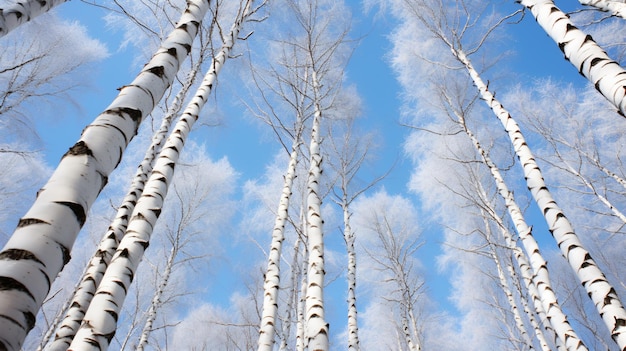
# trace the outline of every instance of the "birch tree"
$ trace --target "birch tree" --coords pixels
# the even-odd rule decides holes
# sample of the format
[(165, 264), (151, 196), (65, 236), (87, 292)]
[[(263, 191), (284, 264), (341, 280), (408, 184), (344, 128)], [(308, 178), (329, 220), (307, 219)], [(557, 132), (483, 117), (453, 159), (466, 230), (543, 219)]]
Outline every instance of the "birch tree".
[(328, 350), (329, 344), (328, 325), (325, 319), (323, 291), (324, 287), (324, 235), (321, 208), (321, 197), (320, 188), (322, 168), (322, 155), (320, 150), (321, 138), (321, 126), (323, 115), (330, 106), (340, 80), (342, 69), (341, 50), (347, 30), (343, 21), (333, 22), (336, 13), (346, 13), (342, 3), (289, 1), (289, 7), (298, 29), (297, 46), (307, 65), (303, 68), (308, 71), (306, 84), (310, 85), (310, 93), (307, 97), (313, 106), (313, 117), (309, 147), (309, 171), (307, 181), (307, 196), (306, 205), (308, 260), (306, 299), (306, 344), (310, 350)]
[[(435, 37), (443, 42), (451, 51), (454, 57), (464, 66), (483, 99), (503, 125), (508, 134), (515, 151), (523, 168), (527, 183), (532, 195), (539, 207), (543, 212), (552, 234), (562, 252), (563, 256), (567, 258), (572, 268), (577, 274), (590, 296), (617, 344), (622, 348), (626, 347), (626, 313), (615, 291), (575, 233), (571, 224), (550, 193), (544, 180), (541, 172), (524, 138), (518, 125), (491, 92), (469, 60), (468, 55), (476, 51), (481, 45), (464, 51), (461, 40), (462, 36), (450, 36), (443, 31), (449, 30), (429, 21), (422, 11), (436, 11), (437, 7), (431, 8), (422, 6), (418, 3), (414, 3), (406, 8), (413, 16), (427, 27)], [(585, 349), (582, 341), (562, 336), (562, 340), (567, 339), (567, 347), (573, 349), (580, 348)], [(464, 29), (462, 24), (460, 29), (453, 29), (452, 33), (463, 33)], [(465, 28), (472, 23), (466, 21)]]
[(86, 313), (83, 322), (72, 343), (70, 348), (88, 348), (92, 347), (107, 348), (116, 329), (117, 316), (125, 298), (128, 287), (132, 282), (133, 275), (149, 243), (153, 228), (161, 212), (165, 197), (174, 172), (174, 168), (180, 156), (187, 137), (208, 97), (211, 92), (216, 79), (236, 41), (243, 26), (260, 7), (254, 7), (250, 0), (241, 4), (229, 34), (221, 39), (224, 43), (214, 58), (210, 68), (172, 133), (168, 138), (148, 180), (144, 192), (138, 201), (128, 226), (127, 233), (122, 240), (106, 272), (89, 308)]
[[(279, 297), (281, 272), (280, 267), (283, 241), (285, 240), (285, 227), (290, 222), (289, 209), (294, 188), (294, 181), (298, 174), (297, 166), (302, 153), (303, 133), (307, 123), (312, 117), (312, 107), (309, 100), (308, 71), (301, 68), (307, 65), (297, 53), (297, 46), (292, 42), (276, 41), (270, 51), (270, 56), (278, 53), (277, 58), (271, 57), (270, 67), (265, 71), (257, 66), (251, 67), (256, 89), (261, 101), (256, 103), (255, 107), (247, 106), (264, 123), (271, 127), (282, 147), (289, 156), (287, 168), (283, 177), (283, 185), (272, 231), (272, 237), (265, 276), (261, 324), (259, 330), (258, 350), (272, 350), (275, 342)], [(297, 275), (299, 238), (295, 247), (294, 260), (291, 264), (292, 274)], [(288, 302), (287, 313), (289, 316), (295, 307), (291, 304), (293, 297)], [(282, 337), (281, 347), (286, 347), (288, 331)], [(291, 322), (288, 320), (282, 323), (289, 329)], [(295, 284), (292, 289), (295, 293)]]
[(417, 237), (411, 237), (412, 231), (405, 225), (409, 223), (395, 223), (387, 209), (373, 209), (373, 216), (371, 226), (378, 239), (376, 250), (366, 249), (368, 255), (376, 265), (377, 269), (384, 273), (386, 277), (385, 282), (390, 285), (391, 295), (381, 297), (388, 301), (397, 311), (400, 322), (398, 331), (402, 336), (403, 340), (402, 344), (407, 346), (410, 351), (422, 350), (421, 329), (418, 312), (416, 305), (423, 293), (424, 285), (416, 276), (413, 257), (420, 246)]
[[(549, 332), (557, 330), (556, 335), (562, 343), (566, 344), (567, 339), (577, 336), (560, 306), (556, 296), (549, 276), (547, 263), (541, 254), (540, 249), (532, 233), (532, 228), (527, 224), (522, 211), (515, 199), (513, 192), (509, 190), (499, 169), (492, 160), (488, 152), (481, 144), (473, 132), (469, 128), (466, 122), (464, 109), (455, 104), (447, 92), (442, 91), (441, 96), (455, 118), (476, 149), (483, 163), (488, 167), (500, 197), (504, 200), (509, 216), (513, 222), (518, 235), (522, 240), (525, 250), (531, 261), (526, 261), (526, 257), (520, 250), (515, 253), (522, 273), (534, 281), (526, 279), (528, 288), (535, 297), (534, 302), (540, 314), (546, 314), (545, 322)], [(510, 237), (505, 237), (508, 246), (515, 251), (515, 241)], [(491, 215), (494, 220), (499, 220), (498, 215), (491, 209)], [(504, 224), (500, 223), (500, 227), (505, 230)], [(484, 194), (482, 203), (486, 202)], [(539, 340), (542, 337), (538, 335)]]
[(108, 176), (120, 161), (127, 144), (135, 134), (144, 117), (149, 113), (171, 83), (183, 58), (187, 55), (200, 23), (208, 8), (208, 3), (199, 1), (189, 3), (189, 10), (182, 14), (177, 26), (143, 70), (131, 84), (121, 89), (120, 94), (96, 120), (85, 129), (79, 141), (67, 151), (51, 178), (39, 193), (37, 199), (31, 208), (19, 222), (16, 230), (0, 254), (0, 281), (2, 301), (0, 305), (0, 345), (9, 350), (19, 349), (28, 331), (33, 327), (36, 314), (50, 288), (50, 284), (69, 259), (72, 245), (78, 232), (84, 223), (89, 208), (107, 181)]
[(348, 313), (348, 349), (354, 351), (360, 349), (357, 315), (356, 281), (357, 261), (355, 245), (356, 234), (351, 225), (352, 209), (352, 203), (362, 194), (371, 188), (384, 178), (384, 175), (376, 178), (364, 185), (358, 184), (358, 174), (364, 164), (372, 146), (372, 140), (371, 135), (366, 135), (362, 138), (356, 137), (355, 116), (351, 116), (355, 111), (344, 111), (345, 118), (336, 122), (330, 136), (331, 149), (330, 166), (336, 175), (337, 184), (332, 190), (334, 197), (333, 201), (343, 210), (343, 236), (348, 255), (347, 270), (347, 281), (348, 291), (347, 295)]
[(167, 114), (163, 119), (159, 128), (153, 137), (150, 145), (134, 176), (129, 189), (107, 231), (103, 236), (96, 251), (89, 264), (73, 296), (68, 302), (69, 309), (60, 324), (59, 330), (56, 334), (54, 343), (50, 346), (49, 350), (66, 350), (81, 324), (84, 315), (118, 246), (120, 241), (126, 232), (127, 226), (136, 204), (142, 194), (147, 180), (154, 166), (154, 162), (161, 150), (171, 125), (182, 108), (183, 102), (189, 89), (193, 83), (202, 62), (202, 58), (200, 58), (189, 73), (188, 77), (175, 98)]
[(602, 11), (609, 12), (611, 15), (621, 17), (626, 19), (626, 4), (622, 2), (613, 0), (579, 0), (580, 3), (584, 5), (596, 8)]
[[(584, 76), (593, 84), (596, 89), (616, 107), (620, 115), (626, 115), (626, 71), (617, 62), (610, 58), (602, 48), (588, 35), (579, 29), (569, 20), (568, 16), (557, 7), (552, 0), (522, 0), (518, 2), (530, 10), (537, 22), (558, 45), (567, 60)], [(626, 347), (626, 343), (621, 347)]]
[(63, 3), (68, 0), (49, 0), (45, 1), (29, 0), (20, 0), (15, 2), (0, 9), (0, 37), (4, 36), (11, 31), (20, 25), (27, 22), (36, 17), (48, 11), (53, 7)]

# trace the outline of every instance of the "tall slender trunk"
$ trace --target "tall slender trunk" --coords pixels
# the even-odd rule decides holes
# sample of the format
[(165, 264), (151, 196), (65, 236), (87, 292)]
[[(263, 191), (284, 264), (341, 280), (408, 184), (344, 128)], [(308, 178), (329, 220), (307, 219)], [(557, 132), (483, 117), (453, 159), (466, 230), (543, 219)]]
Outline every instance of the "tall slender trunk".
[[(547, 222), (548, 226), (562, 253), (582, 283), (609, 330), (612, 337), (622, 350), (626, 350), (626, 312), (619, 299), (616, 292), (575, 233), (571, 224), (553, 198), (546, 185), (541, 172), (530, 149), (526, 143), (519, 127), (515, 121), (488, 89), (467, 57), (462, 51), (455, 51), (456, 57), (465, 65), (481, 96), (501, 122), (509, 136), (523, 169), (527, 184), (535, 201), (541, 210)], [(586, 349), (581, 340), (576, 340), (569, 335), (563, 335), (566, 346), (570, 349)]]
[(138, 199), (142, 194), (147, 180), (153, 169), (155, 161), (161, 150), (173, 121), (180, 112), (182, 105), (189, 90), (196, 78), (202, 60), (198, 60), (192, 69), (163, 120), (158, 130), (153, 137), (150, 145), (134, 176), (130, 187), (109, 227), (102, 238), (84, 273), (74, 294), (69, 300), (69, 309), (66, 313), (55, 336), (55, 339), (47, 351), (66, 351), (79, 328), (86, 311), (122, 238), (126, 232), (127, 226)]
[(275, 335), (276, 316), (278, 307), (278, 294), (280, 286), (280, 263), (285, 225), (288, 218), (288, 213), (290, 198), (292, 191), (293, 180), (295, 176), (298, 154), (299, 140), (294, 140), (287, 170), (284, 180), (284, 184), (273, 229), (267, 269), (265, 274), (263, 307), (262, 308), (261, 324), (259, 332), (258, 347), (258, 351), (269, 351), (273, 350)]
[(403, 333), (406, 342), (410, 351), (420, 351), (420, 349), (419, 344), (414, 343), (409, 326), (408, 319), (406, 315), (408, 313), (405, 311), (403, 311), (401, 319)]
[(89, 209), (106, 183), (109, 175), (118, 164), (127, 145), (135, 135), (145, 116), (151, 112), (172, 82), (183, 59), (187, 56), (200, 24), (208, 9), (208, 0), (195, 0), (189, 2), (188, 10), (184, 12), (175, 28), (134, 81), (123, 88), (112, 104), (85, 129), (79, 141), (65, 154), (48, 182), (39, 192), (34, 204), (19, 222), (16, 230), (0, 253), (0, 349), (19, 350), (28, 331), (33, 328), (36, 315), (55, 278), (70, 258), (70, 252), (78, 232), (85, 222)]
[[(547, 341), (539, 323), (535, 315), (537, 309), (531, 309), (528, 299), (525, 293), (518, 275), (513, 266), (514, 265), (508, 265), (508, 271), (509, 275), (512, 279), (519, 294), (520, 301), (522, 305), (524, 312), (528, 318), (535, 334), (535, 336), (540, 346), (543, 351), (550, 351)], [(532, 279), (528, 282), (525, 277), (521, 278), (525, 280), (525, 284), (530, 284), (534, 287)], [(530, 291), (530, 286), (527, 285), (526, 291)], [(517, 257), (515, 252), (513, 256)], [(542, 315), (545, 316), (545, 311)], [(539, 315), (538, 311), (536, 315)], [(545, 323), (547, 323), (546, 319)]]
[(169, 283), (169, 280), (179, 248), (178, 237), (170, 251), (164, 271), (163, 271), (161, 280), (153, 296), (150, 307), (147, 314), (147, 318), (142, 329), (139, 341), (136, 348), (137, 351), (143, 351), (147, 345), (150, 334), (153, 330), (153, 325), (156, 318), (158, 309), (162, 306), (162, 298), (164, 291)]
[(302, 269), (299, 260), (299, 255), (301, 242), (301, 238), (297, 238), (294, 244), (293, 255), (291, 266), (291, 290), (289, 293), (290, 298), (288, 300), (287, 306), (285, 306), (286, 314), (282, 323), (282, 334), (281, 343), (279, 349), (281, 351), (286, 351), (288, 347), (288, 342), (291, 334), (292, 318), (292, 314), (295, 310), (297, 316), (299, 296), (298, 291), (299, 282), (302, 274)]
[(350, 222), (351, 214), (348, 205), (347, 195), (344, 193), (342, 204), (344, 220), (344, 242), (345, 240), (348, 256), (347, 278), (348, 288), (348, 296), (347, 300), (348, 306), (348, 351), (360, 351), (360, 345), (358, 335), (357, 310), (356, 303), (356, 261), (355, 238)]
[[(529, 254), (530, 264), (513, 239), (504, 232), (506, 245), (514, 251), (522, 273), (525, 279), (531, 295), (536, 297), (532, 300), (540, 315), (545, 312), (547, 318), (541, 318), (546, 321), (545, 327), (551, 329), (561, 341), (572, 340), (579, 340), (579, 339), (562, 310), (552, 287), (546, 262), (532, 233), (532, 229), (527, 223), (520, 208), (515, 199), (513, 192), (509, 190), (498, 168), (491, 159), (488, 153), (482, 146), (472, 131), (468, 128), (463, 114), (455, 110), (453, 111), (459, 123), (479, 154), (483, 162), (489, 169), (499, 194), (503, 198), (508, 213), (514, 224), (517, 233), (522, 240), (525, 250)], [(492, 217), (496, 220), (500, 219), (497, 214), (491, 213)], [(500, 228), (505, 228), (503, 223), (499, 222)], [(569, 348), (573, 345), (579, 343), (570, 343)], [(448, 104), (452, 104), (448, 98)], [(532, 266), (532, 272), (529, 271)]]
[(67, 1), (68, 0), (48, 0), (44, 1), (38, 0), (20, 0), (4, 8), (0, 8), (0, 37), (4, 36), (17, 27), (50, 10), (51, 8)]
[[(529, 9), (538, 23), (544, 30), (558, 45), (567, 60), (571, 62), (577, 70), (591, 82), (600, 93), (614, 105), (622, 116), (626, 116), (626, 71), (616, 61), (612, 60), (600, 46), (591, 37), (580, 30), (570, 21), (568, 16), (556, 7), (552, 0), (518, 0), (519, 3)], [(626, 348), (626, 342), (620, 346)]]
[(322, 157), (320, 151), (320, 128), (322, 113), (319, 98), (319, 83), (317, 79), (317, 73), (313, 67), (312, 75), (314, 114), (310, 145), (310, 166), (307, 184), (307, 227), (309, 260), (308, 265), (308, 284), (306, 294), (306, 336), (308, 349), (312, 351), (327, 351), (329, 347), (329, 327), (325, 319), (323, 291), (324, 287), (324, 242), (323, 223), (321, 211), (321, 199), (319, 193), (319, 187), (322, 170)]
[[(306, 337), (306, 319), (305, 315), (307, 290), (308, 258), (309, 257), (308, 250), (308, 245), (306, 241), (304, 244), (304, 249), (302, 267), (302, 275), (300, 285), (300, 289), (299, 300), (297, 308), (297, 319), (296, 342), (296, 351), (305, 351)], [(303, 238), (308, 238), (306, 220), (306, 214), (303, 210), (300, 217), (303, 229)]]
[(594, 7), (602, 11), (609, 12), (613, 15), (626, 19), (626, 3), (614, 0), (578, 0), (581, 4)]
[(207, 100), (219, 73), (228, 57), (243, 24), (249, 18), (252, 0), (248, 0), (244, 9), (237, 18), (217, 55), (213, 59), (210, 67), (195, 95), (186, 108), (172, 133), (168, 138), (146, 185), (146, 189), (138, 201), (128, 226), (127, 233), (123, 238), (84, 317), (83, 322), (70, 347), (74, 350), (102, 350), (108, 347), (117, 327), (117, 319), (133, 277), (147, 247), (155, 224), (159, 216), (173, 176), (175, 166), (183, 149), (185, 141)]
[(522, 341), (528, 350), (534, 350), (533, 344), (526, 329), (525, 323), (524, 323), (515, 299), (513, 295), (513, 291), (508, 283), (501, 263), (495, 252), (494, 248), (492, 246), (492, 258), (496, 265), (498, 274), (498, 278), (501, 286), (505, 294), (510, 307), (513, 314), (516, 326), (522, 337)]

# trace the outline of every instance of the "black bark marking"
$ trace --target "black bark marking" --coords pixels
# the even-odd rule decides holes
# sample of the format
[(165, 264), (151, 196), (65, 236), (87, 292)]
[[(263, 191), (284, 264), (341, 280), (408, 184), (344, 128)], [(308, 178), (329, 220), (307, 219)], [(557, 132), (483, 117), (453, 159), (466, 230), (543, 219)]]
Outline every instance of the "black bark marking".
[(124, 248), (126, 249), (124, 249), (120, 252), (119, 257), (127, 258), (129, 257), (129, 253), (128, 249)]
[[(124, 294), (127, 294), (127, 289), (124, 283), (118, 280), (115, 280), (114, 283), (121, 287), (124, 291)], [(117, 305), (116, 303), (115, 305)]]
[(93, 157), (93, 153), (89, 148), (85, 142), (81, 140), (77, 142), (74, 146), (70, 147), (68, 151), (64, 154), (62, 158), (63, 158), (69, 155), (76, 156), (84, 155), (91, 156)]
[(40, 260), (31, 252), (26, 250), (18, 249), (7, 249), (7, 250), (0, 252), (0, 260), (29, 260), (34, 261), (40, 264), (45, 267), (45, 264)]
[(179, 44), (186, 50), (186, 54), (190, 54), (189, 53), (191, 50), (191, 45), (187, 44)]
[(157, 66), (147, 69), (146, 71), (155, 75), (159, 77), (159, 78), (163, 78), (163, 77), (165, 74), (165, 70), (163, 66)]
[(149, 247), (149, 242), (147, 241), (138, 241), (137, 243), (143, 247), (144, 251)]
[(111, 310), (106, 310), (105, 312), (108, 314), (112, 316), (112, 317), (115, 321), (116, 323), (118, 320), (118, 315), (115, 311)]
[(62, 252), (63, 258), (63, 266), (65, 266), (70, 260), (71, 259), (70, 248), (66, 247), (67, 246), (60, 244), (62, 243), (57, 242)]
[(8, 291), (15, 290), (27, 294), (31, 299), (36, 300), (34, 296), (28, 289), (27, 287), (20, 282), (13, 278), (9, 277), (0, 277), (0, 291)]
[(590, 63), (590, 67), (593, 67), (599, 63), (605, 60), (606, 59), (595, 57), (597, 58), (593, 58)]
[(82, 205), (72, 202), (61, 201), (57, 201), (56, 204), (62, 205), (68, 207), (74, 214), (81, 227), (83, 226), (86, 220), (86, 213), (84, 208)]
[(35, 224), (46, 224), (50, 225), (50, 223), (40, 219), (32, 218), (21, 218), (18, 223), (17, 228), (20, 228)]
[(569, 22), (566, 26), (566, 32), (570, 32), (572, 30), (577, 30), (578, 28), (572, 24), (570, 23)]
[(34, 314), (28, 311), (22, 311), (22, 313), (26, 322), (27, 326), (26, 324), (27, 331), (29, 331), (33, 329), (35, 325), (36, 318)]
[(115, 334), (115, 331), (111, 332), (113, 333), (103, 334), (102, 335), (106, 340), (107, 338), (107, 341), (110, 345), (110, 343), (113, 338)]
[(173, 47), (167, 50), (167, 53), (171, 55), (172, 56), (176, 57), (177, 55), (177, 49)]

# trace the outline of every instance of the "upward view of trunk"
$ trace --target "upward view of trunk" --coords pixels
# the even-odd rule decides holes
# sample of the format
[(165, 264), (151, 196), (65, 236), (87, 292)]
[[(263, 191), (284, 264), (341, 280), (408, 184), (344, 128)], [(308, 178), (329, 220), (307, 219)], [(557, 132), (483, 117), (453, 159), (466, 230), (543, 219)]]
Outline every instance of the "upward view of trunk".
[(557, 8), (552, 0), (521, 0), (517, 1), (530, 10), (538, 23), (557, 44), (564, 54), (566, 59), (572, 63), (580, 73), (588, 79), (602, 95), (606, 97), (618, 110), (622, 116), (626, 116), (626, 71), (618, 63), (611, 59), (601, 47), (595, 42), (591, 36), (586, 34), (573, 25), (568, 16)]
[(295, 176), (298, 153), (298, 141), (294, 141), (286, 174), (284, 178), (284, 184), (279, 203), (278, 209), (272, 234), (272, 238), (264, 284), (263, 306), (259, 333), (258, 348), (259, 351), (269, 351), (273, 350), (275, 335), (276, 317), (278, 305), (278, 294), (280, 286), (280, 263), (285, 225), (288, 219), (288, 211), (293, 182)]
[[(569, 340), (569, 350), (575, 350), (574, 346), (586, 351), (586, 349), (573, 329), (559, 304), (550, 280), (547, 263), (541, 254), (539, 247), (532, 233), (532, 229), (528, 225), (519, 206), (516, 201), (512, 191), (507, 186), (498, 168), (492, 160), (487, 151), (482, 146), (474, 134), (467, 126), (464, 115), (454, 109), (454, 114), (466, 134), (472, 142), (483, 162), (489, 169), (499, 194), (503, 199), (509, 215), (530, 259), (530, 265), (525, 256), (517, 246), (514, 240), (504, 232), (507, 245), (514, 251), (522, 273), (527, 281), (527, 285), (531, 294), (540, 299), (533, 299), (536, 307), (540, 312), (545, 312), (547, 317), (545, 326), (550, 328), (564, 344)], [(500, 219), (496, 213), (490, 213), (495, 220)], [(450, 106), (451, 100), (445, 96)], [(501, 229), (506, 227), (500, 222)], [(536, 288), (538, 294), (533, 294)]]
[(4, 36), (11, 31), (20, 25), (27, 22), (36, 17), (48, 11), (53, 7), (67, 1), (68, 0), (48, 0), (44, 1), (38, 0), (20, 0), (22, 1), (17, 1), (9, 7), (0, 8), (0, 37)]
[(95, 253), (91, 259), (74, 295), (69, 301), (69, 309), (65, 315), (55, 336), (55, 340), (47, 351), (66, 351), (79, 328), (85, 313), (120, 242), (126, 231), (128, 223), (138, 199), (142, 195), (145, 184), (154, 166), (154, 162), (161, 150), (174, 119), (180, 112), (184, 100), (197, 75), (202, 60), (198, 60), (192, 69), (163, 120), (158, 130), (153, 137), (150, 145), (133, 178), (130, 188), (117, 211), (115, 217), (101, 240)]
[(153, 228), (161, 212), (168, 188), (174, 174), (174, 168), (190, 132), (207, 100), (219, 73), (233, 46), (244, 23), (252, 13), (250, 9), (252, 1), (248, 1), (245, 7), (237, 18), (217, 55), (213, 58), (211, 66), (194, 96), (187, 106), (174, 130), (167, 140), (146, 185), (146, 189), (137, 203), (126, 232), (108, 268), (85, 316), (82, 324), (69, 349), (80, 350), (93, 348), (106, 349), (116, 329), (118, 316), (135, 272), (149, 243)]
[(244, 23), (254, 11), (250, 9), (252, 0), (248, 0), (239, 14), (217, 55), (213, 58), (211, 66), (194, 96), (187, 106), (174, 130), (168, 138), (156, 163), (153, 171), (146, 184), (146, 189), (138, 201), (128, 226), (127, 232), (120, 244), (85, 315), (83, 322), (70, 347), (71, 350), (106, 350), (117, 328), (117, 320), (127, 293), (137, 268), (149, 243), (153, 228), (161, 212), (164, 200), (174, 173), (174, 169), (187, 138), (210, 94), (220, 71), (225, 63)]
[(33, 328), (36, 315), (55, 278), (69, 260), (71, 250), (77, 234), (84, 223), (89, 209), (106, 183), (109, 175), (121, 160), (123, 152), (136, 133), (145, 116), (150, 113), (172, 82), (183, 59), (187, 56), (200, 24), (208, 8), (208, 1), (196, 0), (189, 2), (189, 9), (182, 15), (176, 27), (162, 44), (156, 53), (133, 82), (122, 88), (118, 96), (100, 116), (84, 130), (80, 139), (64, 156), (48, 182), (39, 192), (35, 203), (19, 222), (16, 230), (0, 253), (0, 349), (19, 350), (28, 331)]
[(358, 326), (356, 300), (356, 261), (355, 236), (350, 223), (351, 214), (347, 205), (348, 201), (346, 196), (344, 196), (343, 202), (346, 206), (342, 206), (344, 219), (344, 240), (346, 244), (348, 256), (347, 281), (348, 279), (348, 295), (347, 299), (348, 307), (348, 350), (353, 351), (360, 351), (360, 345), (358, 335)]
[[(535, 201), (543, 213), (551, 232), (561, 251), (580, 280), (609, 330), (610, 334), (621, 349), (626, 349), (626, 312), (615, 291), (575, 233), (571, 224), (553, 198), (546, 185), (541, 172), (530, 149), (526, 143), (519, 127), (515, 121), (488, 89), (467, 57), (462, 51), (454, 51), (455, 55), (466, 67), (483, 100), (487, 103), (504, 127), (509, 136), (523, 169), (527, 184)], [(565, 345), (571, 350), (584, 349), (583, 341), (564, 335)]]
[(615, 16), (621, 17), (626, 19), (626, 3), (622, 2), (618, 0), (578, 0), (581, 4), (594, 7), (602, 11), (608, 12)]
[(324, 268), (324, 241), (323, 222), (321, 212), (321, 201), (319, 190), (322, 168), (322, 157), (320, 151), (320, 128), (322, 113), (319, 97), (319, 83), (317, 79), (317, 73), (313, 67), (312, 75), (313, 97), (315, 108), (310, 145), (310, 166), (307, 183), (307, 211), (306, 216), (309, 260), (307, 277), (308, 281), (306, 296), (306, 336), (308, 349), (312, 351), (327, 351), (329, 347), (329, 327), (325, 319), (324, 302), (323, 294), (325, 273)]
[(513, 314), (516, 326), (522, 338), (521, 342), (523, 343), (527, 350), (535, 350), (527, 332), (518, 307), (513, 295), (513, 291), (509, 285), (501, 263), (499, 258), (497, 255), (493, 244), (490, 244), (491, 257), (495, 263), (498, 275), (498, 280)]
[(153, 324), (156, 319), (157, 313), (162, 304), (162, 296), (169, 282), (170, 275), (171, 275), (175, 260), (177, 256), (179, 247), (177, 243), (174, 243), (174, 245), (170, 251), (160, 282), (154, 294), (147, 314), (147, 318), (142, 329), (139, 341), (136, 348), (137, 351), (144, 351), (144, 350), (148, 344), (148, 339), (153, 329)]

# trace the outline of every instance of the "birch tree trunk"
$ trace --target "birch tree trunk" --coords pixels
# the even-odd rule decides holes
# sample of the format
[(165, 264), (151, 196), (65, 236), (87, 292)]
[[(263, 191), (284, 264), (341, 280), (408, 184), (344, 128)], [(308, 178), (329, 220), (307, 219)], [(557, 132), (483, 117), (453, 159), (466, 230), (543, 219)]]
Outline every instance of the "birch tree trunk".
[(63, 157), (59, 165), (46, 185), (40, 190), (33, 206), (19, 222), (16, 230), (0, 254), (0, 349), (16, 350), (20, 348), (27, 333), (34, 325), (35, 317), (52, 283), (64, 265), (69, 261), (71, 249), (77, 234), (84, 223), (89, 209), (106, 183), (109, 175), (118, 164), (127, 145), (137, 132), (139, 125), (171, 84), (183, 59), (187, 56), (202, 19), (208, 9), (208, 0), (196, 0), (189, 3), (188, 9), (181, 17), (175, 29), (166, 39), (156, 53), (133, 82), (121, 89), (120, 94), (96, 120), (84, 130), (80, 139)]
[(310, 166), (307, 183), (307, 199), (306, 203), (307, 209), (306, 217), (308, 241), (308, 249), (309, 257), (307, 278), (308, 282), (306, 294), (306, 336), (308, 349), (312, 351), (327, 351), (329, 347), (329, 326), (325, 319), (323, 291), (324, 287), (324, 241), (323, 222), (321, 212), (321, 199), (319, 193), (319, 187), (322, 170), (322, 157), (320, 151), (320, 128), (322, 113), (319, 97), (319, 84), (315, 67), (312, 71), (313, 100), (315, 108), (310, 145)]
[[(170, 251), (162, 277), (158, 287), (155, 292), (148, 311), (146, 320), (142, 329), (139, 341), (136, 348), (137, 351), (144, 351), (144, 350), (148, 343), (148, 339), (153, 329), (153, 325), (156, 318), (158, 309), (162, 306), (162, 298), (164, 291), (168, 284), (169, 280), (179, 248), (178, 243), (174, 243), (174, 245)], [(176, 241), (178, 241), (177, 237)]]
[(27, 22), (36, 17), (50, 10), (51, 8), (67, 1), (68, 0), (22, 0), (16, 2), (10, 6), (4, 8), (0, 8), (0, 37), (4, 36), (20, 25)]
[(612, 0), (578, 0), (581, 4), (589, 6), (594, 7), (602, 11), (608, 12), (615, 16), (620, 17), (626, 19), (626, 3), (618, 1)]
[[(546, 322), (545, 326), (550, 331), (555, 332), (557, 337), (565, 344), (567, 340), (580, 342), (571, 342), (568, 349), (572, 350), (573, 345), (582, 343), (570, 324), (562, 310), (552, 287), (546, 262), (541, 253), (538, 245), (532, 234), (532, 229), (527, 223), (520, 208), (515, 199), (513, 192), (509, 190), (498, 168), (491, 159), (488, 153), (482, 146), (472, 131), (468, 128), (463, 113), (453, 108), (453, 112), (459, 123), (479, 154), (484, 164), (488, 167), (493, 178), (498, 192), (504, 201), (507, 211), (524, 246), (525, 250), (529, 255), (530, 265), (526, 257), (517, 246), (512, 238), (504, 231), (506, 245), (514, 251), (522, 273), (527, 281), (527, 285), (531, 294), (537, 296), (533, 300), (540, 316), (542, 312), (546, 314), (547, 318), (542, 318)], [(447, 95), (443, 94), (447, 104), (452, 107), (452, 100)], [(499, 220), (498, 215), (492, 212), (492, 216), (495, 220)], [(500, 228), (505, 228), (504, 224), (499, 222)], [(485, 194), (481, 191), (483, 198), (487, 198)], [(532, 294), (536, 288), (536, 294)]]
[(498, 279), (501, 287), (504, 293), (511, 308), (517, 328), (520, 333), (522, 337), (522, 341), (525, 345), (528, 350), (534, 350), (532, 342), (527, 332), (518, 307), (514, 297), (513, 292), (508, 283), (501, 263), (492, 244), (490, 244), (491, 253), (491, 257), (494, 261), (496, 265), (498, 275)]
[(295, 175), (298, 153), (298, 145), (299, 141), (294, 141), (286, 174), (284, 180), (284, 184), (280, 200), (273, 230), (272, 239), (267, 268), (265, 275), (263, 302), (260, 331), (259, 329), (258, 351), (269, 351), (273, 350), (275, 335), (276, 316), (278, 307), (278, 294), (280, 286), (280, 263), (285, 225), (288, 218), (288, 211), (293, 182)]
[(206, 102), (218, 76), (237, 38), (243, 24), (253, 12), (251, 8), (252, 0), (248, 0), (236, 19), (218, 54), (213, 58), (211, 66), (195, 95), (186, 108), (172, 133), (168, 138), (146, 185), (146, 189), (138, 201), (128, 226), (127, 233), (122, 240), (85, 315), (83, 322), (70, 347), (71, 350), (102, 350), (107, 349), (117, 327), (117, 319), (135, 272), (149, 243), (153, 228), (161, 212), (162, 206), (174, 173), (174, 168), (182, 150), (187, 137)]
[[(566, 59), (572, 63), (576, 69), (592, 83), (598, 91), (614, 105), (622, 116), (626, 116), (626, 71), (618, 63), (611, 59), (601, 47), (595, 42), (591, 36), (587, 35), (572, 24), (567, 15), (558, 9), (552, 0), (522, 0), (517, 1), (530, 10), (537, 22), (558, 45), (564, 54)], [(621, 347), (626, 347), (626, 341)]]
[[(622, 305), (615, 291), (575, 233), (571, 224), (553, 198), (546, 185), (541, 172), (517, 124), (509, 114), (488, 89), (469, 60), (461, 50), (452, 50), (460, 62), (464, 64), (482, 97), (502, 123), (510, 138), (522, 166), (529, 189), (536, 202), (543, 213), (551, 232), (563, 254), (582, 283), (608, 328), (613, 338), (622, 350), (626, 350), (626, 311)], [(564, 335), (565, 344), (570, 349), (579, 349), (584, 346), (581, 341)]]
[(356, 303), (356, 261), (355, 236), (350, 223), (351, 214), (347, 205), (347, 197), (344, 197), (345, 206), (343, 206), (344, 226), (344, 240), (346, 243), (348, 258), (347, 278), (348, 282), (348, 295), (347, 299), (348, 307), (348, 351), (360, 351), (360, 346), (358, 332), (357, 310)]
[(145, 184), (153, 169), (155, 160), (161, 151), (173, 121), (180, 112), (184, 100), (197, 75), (202, 60), (200, 59), (193, 67), (181, 89), (177, 94), (167, 114), (164, 118), (158, 130), (153, 137), (150, 145), (133, 178), (131, 185), (114, 218), (101, 240), (95, 253), (89, 263), (86, 271), (83, 275), (76, 291), (69, 301), (69, 309), (66, 313), (55, 336), (55, 339), (47, 351), (66, 351), (79, 328), (86, 311), (118, 246), (120, 241), (126, 232), (127, 226), (138, 199), (142, 195)]

